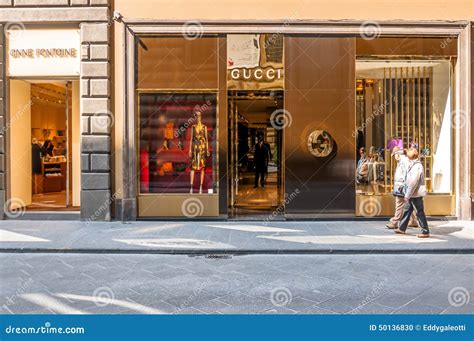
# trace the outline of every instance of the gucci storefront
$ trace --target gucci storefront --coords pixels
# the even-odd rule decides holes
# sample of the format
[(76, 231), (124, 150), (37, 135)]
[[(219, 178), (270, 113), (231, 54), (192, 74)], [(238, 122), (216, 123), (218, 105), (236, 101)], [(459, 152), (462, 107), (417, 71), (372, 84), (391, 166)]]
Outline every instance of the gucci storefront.
[(222, 33), (215, 27), (184, 31), (171, 25), (159, 27), (137, 23), (122, 23), (129, 28), (124, 31), (124, 73), (123, 162), (119, 176), (123, 197), (118, 200), (117, 215), (123, 220), (173, 218), (255, 218), (264, 220), (309, 218), (390, 216), (394, 208), (393, 181), (396, 162), (390, 154), (395, 146), (418, 149), (424, 166), (427, 189), (426, 210), (429, 216), (458, 216), (460, 203), (458, 195), (460, 176), (465, 176), (456, 165), (465, 158), (458, 143), (463, 130), (456, 90), (460, 73), (458, 39), (446, 31), (414, 36), (389, 35), (367, 36), (351, 32), (344, 34), (314, 34), (288, 30), (281, 32), (268, 28), (261, 33), (240, 27), (240, 32)]

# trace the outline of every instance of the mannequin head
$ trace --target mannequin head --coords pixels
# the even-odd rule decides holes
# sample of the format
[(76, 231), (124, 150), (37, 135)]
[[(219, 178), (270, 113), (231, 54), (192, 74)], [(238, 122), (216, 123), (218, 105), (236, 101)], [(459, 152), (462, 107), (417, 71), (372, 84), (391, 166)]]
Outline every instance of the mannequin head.
[(201, 123), (202, 113), (200, 111), (196, 111), (196, 115), (197, 123)]

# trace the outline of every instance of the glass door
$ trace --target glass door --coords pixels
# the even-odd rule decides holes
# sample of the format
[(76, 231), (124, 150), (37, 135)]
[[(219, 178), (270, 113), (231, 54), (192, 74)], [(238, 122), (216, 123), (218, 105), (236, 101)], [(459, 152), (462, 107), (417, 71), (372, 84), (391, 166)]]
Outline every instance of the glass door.
[(242, 91), (230, 91), (229, 96), (229, 158), (230, 190), (229, 199), (230, 207), (234, 214), (266, 214), (271, 213), (279, 207), (283, 214), (283, 207), (280, 208), (282, 195), (282, 128), (275, 125), (272, 118), (282, 110), (283, 100), (283, 91), (260, 91), (256, 92)]

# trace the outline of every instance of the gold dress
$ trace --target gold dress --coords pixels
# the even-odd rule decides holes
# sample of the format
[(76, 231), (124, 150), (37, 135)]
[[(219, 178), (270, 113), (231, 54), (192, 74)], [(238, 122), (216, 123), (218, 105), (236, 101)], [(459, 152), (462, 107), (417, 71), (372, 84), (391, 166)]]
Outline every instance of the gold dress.
[(191, 154), (191, 170), (200, 170), (204, 169), (206, 165), (207, 149), (207, 128), (205, 125), (201, 125), (201, 130), (197, 132), (197, 126), (193, 124), (192, 129)]

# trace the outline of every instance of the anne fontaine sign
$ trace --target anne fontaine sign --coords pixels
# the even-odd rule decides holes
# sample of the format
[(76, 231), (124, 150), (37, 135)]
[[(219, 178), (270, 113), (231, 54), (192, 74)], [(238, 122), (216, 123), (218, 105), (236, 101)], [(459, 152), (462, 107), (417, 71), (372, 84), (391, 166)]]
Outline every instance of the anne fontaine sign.
[(6, 31), (8, 52), (7, 53), (7, 72), (9, 76), (16, 77), (31, 77), (78, 76), (80, 73), (80, 33), (78, 29), (23, 29), (25, 30)]
[(78, 53), (76, 48), (40, 48), (34, 49), (28, 48), (30, 49), (10, 49), (9, 53), (12, 58), (76, 58)]

